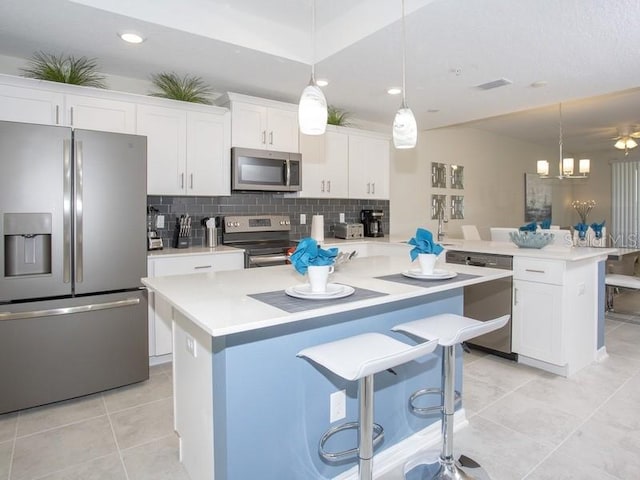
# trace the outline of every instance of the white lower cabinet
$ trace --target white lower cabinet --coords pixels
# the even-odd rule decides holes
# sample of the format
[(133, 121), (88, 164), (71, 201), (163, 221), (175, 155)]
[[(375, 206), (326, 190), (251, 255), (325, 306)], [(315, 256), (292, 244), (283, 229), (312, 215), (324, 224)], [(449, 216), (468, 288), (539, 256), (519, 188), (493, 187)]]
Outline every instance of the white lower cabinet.
[[(148, 257), (148, 276), (152, 277), (231, 270), (244, 269), (244, 255), (242, 251), (228, 253), (196, 254), (191, 255), (187, 254), (163, 257), (163, 256)], [(159, 356), (172, 353), (172, 309), (170, 305), (150, 292), (149, 297), (149, 356)]]
[(514, 282), (512, 320), (512, 349), (518, 356), (519, 362), (565, 376), (571, 375), (597, 358), (597, 336), (599, 317), (598, 292), (605, 287), (598, 274), (598, 262), (593, 260), (571, 261), (519, 257), (515, 256), (513, 266)]
[(562, 286), (514, 279), (512, 338), (513, 350), (519, 354), (557, 365), (562, 365), (566, 363), (563, 351), (562, 290)]

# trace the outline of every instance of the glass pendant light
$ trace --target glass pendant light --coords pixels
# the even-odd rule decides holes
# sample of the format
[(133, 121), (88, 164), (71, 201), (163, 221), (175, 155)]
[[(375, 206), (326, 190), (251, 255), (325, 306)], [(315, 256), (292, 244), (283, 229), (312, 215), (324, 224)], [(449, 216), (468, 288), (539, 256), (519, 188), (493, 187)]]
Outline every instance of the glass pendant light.
[(393, 124), (393, 140), (395, 148), (400, 149), (409, 149), (416, 147), (417, 137), (417, 125), (413, 113), (406, 103), (406, 44), (405, 21), (405, 11), (404, 0), (402, 0), (402, 103), (400, 108), (396, 113)]
[(300, 132), (307, 135), (320, 135), (324, 134), (326, 129), (328, 112), (326, 99), (321, 89), (317, 86), (315, 78), (315, 0), (313, 1), (312, 24), (312, 53), (311, 76), (309, 84), (302, 92), (299, 103), (298, 116)]

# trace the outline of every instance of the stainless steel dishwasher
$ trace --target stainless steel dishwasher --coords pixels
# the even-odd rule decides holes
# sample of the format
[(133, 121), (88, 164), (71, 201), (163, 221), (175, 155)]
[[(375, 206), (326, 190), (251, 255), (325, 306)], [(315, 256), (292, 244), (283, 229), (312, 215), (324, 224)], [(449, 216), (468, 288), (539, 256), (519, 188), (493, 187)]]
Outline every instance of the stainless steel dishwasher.
[[(512, 276), (475, 285), (464, 287), (464, 315), (478, 320), (485, 321), (507, 314), (512, 315)], [(517, 360), (517, 354), (512, 351), (511, 333), (512, 325), (511, 320), (502, 328), (478, 337), (467, 343), (469, 346), (513, 360)], [(513, 261), (512, 256), (471, 252), (453, 251), (447, 251), (446, 258), (447, 263), (511, 270)]]

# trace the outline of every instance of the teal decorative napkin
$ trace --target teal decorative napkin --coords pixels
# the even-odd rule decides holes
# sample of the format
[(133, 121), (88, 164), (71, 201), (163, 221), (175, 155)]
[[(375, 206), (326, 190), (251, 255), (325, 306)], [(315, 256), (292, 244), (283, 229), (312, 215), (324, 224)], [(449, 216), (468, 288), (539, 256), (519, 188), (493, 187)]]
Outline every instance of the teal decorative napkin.
[(549, 217), (548, 219), (544, 219), (540, 224), (541, 229), (550, 229), (551, 224), (551, 220)]
[(420, 253), (430, 253), (438, 255), (444, 250), (442, 246), (433, 241), (433, 236), (431, 232), (425, 229), (418, 228), (416, 232), (416, 236), (407, 242), (415, 247), (410, 251), (411, 260), (414, 261)]
[(592, 222), (591, 227), (595, 234), (595, 237), (599, 239), (602, 238), (602, 230), (605, 225), (605, 221), (603, 219), (603, 222), (599, 224), (597, 223), (593, 223)]
[(316, 240), (309, 237), (307, 237), (300, 240), (295, 251), (290, 255), (290, 260), (295, 269), (302, 275), (306, 274), (308, 266), (312, 265), (316, 266), (333, 265), (338, 252), (338, 248), (333, 248), (325, 250), (319, 247)]
[(579, 223), (574, 226), (575, 230), (577, 230), (579, 234), (579, 238), (583, 240), (586, 236), (586, 233), (589, 227), (587, 224), (583, 223)]
[(530, 223), (519, 227), (519, 231), (526, 231), (535, 232), (537, 228), (537, 224), (536, 222), (532, 222)]

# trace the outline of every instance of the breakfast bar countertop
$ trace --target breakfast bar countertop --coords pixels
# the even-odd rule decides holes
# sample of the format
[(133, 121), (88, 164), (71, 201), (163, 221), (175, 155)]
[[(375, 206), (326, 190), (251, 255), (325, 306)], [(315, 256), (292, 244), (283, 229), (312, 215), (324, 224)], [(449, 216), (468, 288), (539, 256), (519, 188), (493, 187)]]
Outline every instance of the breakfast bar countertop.
[(425, 280), (424, 287), (383, 280), (375, 277), (397, 274), (417, 267), (417, 262), (412, 264), (407, 256), (375, 256), (363, 258), (356, 258), (344, 265), (339, 266), (328, 281), (384, 294), (383, 295), (345, 303), (328, 300), (306, 300), (317, 304), (317, 308), (290, 313), (248, 296), (268, 292), (283, 291), (289, 287), (306, 283), (306, 277), (300, 275), (289, 265), (274, 267), (149, 278), (143, 278), (144, 285), (171, 304), (176, 309), (210, 335), (216, 337), (290, 323), (312, 318), (419, 297), (505, 277), (512, 276), (512, 271), (439, 263), (436, 268), (474, 275), (474, 277), (464, 276), (445, 282)]

